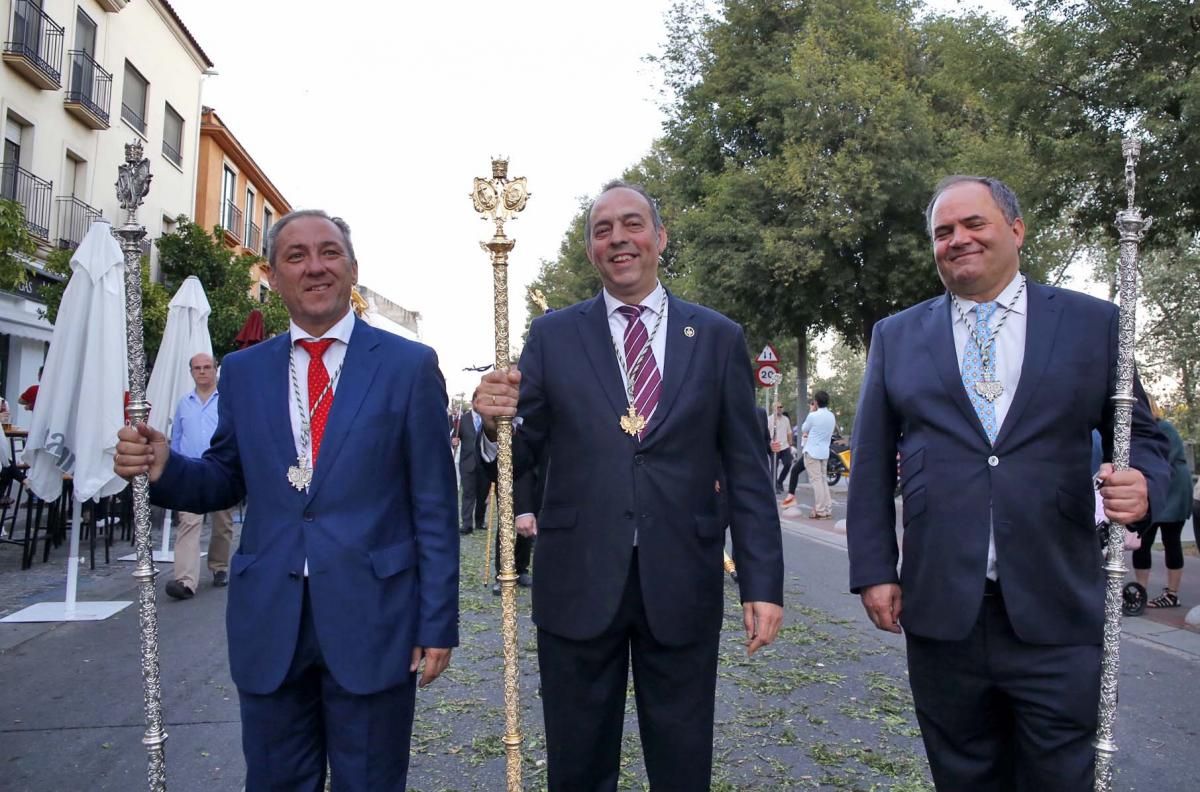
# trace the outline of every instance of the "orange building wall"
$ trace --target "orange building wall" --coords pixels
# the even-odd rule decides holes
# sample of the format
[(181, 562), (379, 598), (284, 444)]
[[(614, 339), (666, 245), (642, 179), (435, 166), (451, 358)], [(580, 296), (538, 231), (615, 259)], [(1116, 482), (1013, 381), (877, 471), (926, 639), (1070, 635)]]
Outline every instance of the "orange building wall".
[[(198, 164), (195, 222), (207, 230), (223, 223), (222, 188), (224, 166), (228, 164), (236, 173), (233, 201), (242, 213), (240, 228), (226, 230), (225, 243), (237, 255), (247, 254), (262, 256), (265, 231), (262, 227), (264, 208), (269, 206), (273, 215), (273, 222), (291, 210), (291, 206), (278, 191), (213, 110), (206, 108), (202, 116)], [(255, 191), (255, 206), (251, 220), (259, 229), (259, 240), (255, 249), (246, 248), (246, 193), (248, 184)], [(253, 280), (265, 283), (267, 270), (263, 262), (252, 267), (250, 273)], [(257, 296), (258, 288), (256, 284), (252, 289), (252, 295)]]

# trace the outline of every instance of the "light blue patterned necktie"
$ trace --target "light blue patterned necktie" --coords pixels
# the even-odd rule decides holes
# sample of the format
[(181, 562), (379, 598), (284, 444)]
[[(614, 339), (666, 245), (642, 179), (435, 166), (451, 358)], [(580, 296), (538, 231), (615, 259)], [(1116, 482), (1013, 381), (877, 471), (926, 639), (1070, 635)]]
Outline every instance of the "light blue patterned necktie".
[[(980, 395), (976, 388), (976, 383), (982, 381), (995, 380), (996, 350), (996, 341), (990, 330), (990, 320), (999, 305), (995, 302), (978, 303), (974, 309), (977, 318), (973, 338), (969, 329), (966, 349), (963, 356), (961, 377), (968, 396), (982, 424), (989, 441), (994, 443), (998, 433), (995, 404)], [(978, 339), (987, 339), (987, 355), (991, 371), (985, 371), (983, 360)]]

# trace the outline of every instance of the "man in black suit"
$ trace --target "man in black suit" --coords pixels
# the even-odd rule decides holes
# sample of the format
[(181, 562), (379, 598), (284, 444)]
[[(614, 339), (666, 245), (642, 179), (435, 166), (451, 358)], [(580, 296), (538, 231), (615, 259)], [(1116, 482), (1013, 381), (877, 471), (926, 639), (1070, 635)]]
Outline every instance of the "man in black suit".
[(782, 620), (783, 569), (780, 527), (755, 410), (749, 357), (741, 328), (720, 314), (669, 295), (658, 281), (657, 266), (668, 237), (653, 201), (640, 186), (616, 182), (607, 185), (590, 209), (584, 233), (589, 257), (605, 287), (599, 296), (534, 320), (517, 370), (486, 375), (474, 401), (491, 438), (494, 416), (520, 414), (523, 422), (513, 445), (518, 476), (525, 475), (544, 457), (552, 459), (538, 522), (538, 563), (533, 592), (551, 790), (614, 790), (617, 782), (628, 668), (631, 657), (638, 717), (650, 785), (657, 790), (704, 790), (710, 785), (716, 667), (723, 606), (722, 552), (726, 525), (713, 484), (723, 475), (750, 654), (774, 639)]
[(457, 444), (459, 452), (459, 473), (461, 493), (461, 517), (460, 534), (471, 534), (475, 528), (483, 530), (490, 484), (496, 480), (495, 466), (488, 468), (480, 458), (480, 434), (481, 418), (473, 409), (462, 413), (453, 437)]
[[(1018, 271), (1024, 228), (1016, 195), (998, 179), (954, 176), (940, 183), (926, 212), (937, 268), (948, 292), (875, 324), (853, 435), (853, 476), (846, 518), (851, 584), (877, 628), (906, 634), (910, 683), (933, 777), (939, 790), (1085, 792), (1093, 787), (1105, 580), (1095, 526), (1091, 450), (1093, 428), (1103, 434), (1106, 458), (1111, 459), (1118, 317), (1115, 305), (1082, 294), (1036, 284)], [(1101, 493), (1107, 515), (1129, 525), (1160, 504), (1166, 478), (1165, 449), (1139, 384), (1133, 416), (1130, 470), (1101, 469)], [(899, 575), (894, 500), (898, 451), (903, 502), (903, 564)]]

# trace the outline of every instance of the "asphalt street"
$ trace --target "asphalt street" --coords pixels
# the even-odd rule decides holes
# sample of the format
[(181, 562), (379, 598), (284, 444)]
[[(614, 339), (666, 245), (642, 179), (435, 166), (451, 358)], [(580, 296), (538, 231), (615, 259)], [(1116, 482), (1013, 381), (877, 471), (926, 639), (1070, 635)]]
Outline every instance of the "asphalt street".
[[(872, 628), (847, 590), (843, 528), (845, 483), (835, 489), (835, 520), (805, 520), (811, 495), (803, 484), (797, 493), (800, 507), (783, 512), (787, 570), (787, 623), (778, 643), (747, 661), (732, 582), (718, 685), (715, 789), (931, 790), (905, 682), (903, 639)], [(139, 789), (145, 787), (144, 719), (136, 610), (131, 607), (102, 622), (0, 626), (0, 789), (22, 792)], [(498, 600), (482, 582), (484, 537), (475, 535), (463, 539), (462, 644), (447, 675), (419, 694), (410, 788), (417, 790), (493, 790), (503, 788), (502, 713)], [(180, 603), (161, 595), (170, 567), (158, 579), (163, 704), (169, 737), (166, 749), (169, 789), (186, 792), (241, 789), (243, 772), (236, 693), (228, 674), (223, 620), (226, 593), (204, 581), (195, 599)], [(1122, 645), (1117, 790), (1194, 789), (1191, 765), (1197, 743), (1196, 709), (1200, 687), (1200, 655), (1128, 633)], [(528, 620), (528, 592), (521, 591), (520, 653), (525, 776), (529, 790), (544, 786), (544, 755), (532, 627)], [(29, 573), (0, 565), (0, 617), (31, 601), (61, 597), (61, 589), (31, 582), (52, 579), (66, 557), (61, 549)], [(115, 563), (81, 575), (81, 599), (135, 599), (130, 565)], [(627, 708), (622, 789), (645, 788), (632, 701)], [(17, 547), (0, 547), (0, 556), (20, 552)]]

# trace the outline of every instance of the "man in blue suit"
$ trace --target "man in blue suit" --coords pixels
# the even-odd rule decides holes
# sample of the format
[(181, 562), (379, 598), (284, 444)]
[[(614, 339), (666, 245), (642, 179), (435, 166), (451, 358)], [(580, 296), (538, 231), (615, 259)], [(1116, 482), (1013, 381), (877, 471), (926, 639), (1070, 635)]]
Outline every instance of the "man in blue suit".
[[(1104, 597), (1101, 549), (1095, 528), (1091, 449), (1092, 429), (1100, 429), (1111, 460), (1118, 315), (1114, 305), (1071, 291), (1038, 285), (1018, 271), (1024, 228), (1016, 195), (997, 179), (957, 176), (940, 183), (926, 212), (936, 264), (947, 293), (875, 324), (854, 430), (847, 524), (851, 584), (877, 628), (906, 634), (910, 684), (935, 783), (940, 790), (1085, 792), (1093, 786), (1093, 738), (1097, 724)], [(1128, 524), (1142, 520), (1161, 497), (1165, 480), (1165, 449), (1138, 384), (1130, 471), (1101, 470), (1101, 491), (1108, 516)], [(903, 502), (903, 561), (899, 576), (894, 497), (898, 452)]]
[[(523, 422), (514, 439), (517, 476), (530, 475), (539, 461), (550, 458), (537, 523), (538, 546), (533, 595), (551, 791), (616, 790), (630, 658), (643, 749), (650, 785), (654, 790), (705, 790), (710, 788), (716, 667), (723, 606), (722, 554), (726, 524), (732, 528), (749, 653), (774, 640), (781, 622), (783, 568), (779, 520), (755, 407), (749, 358), (741, 328), (715, 311), (672, 297), (659, 282), (656, 269), (668, 236), (653, 202), (641, 187), (614, 181), (591, 206), (585, 230), (586, 250), (604, 285), (600, 296), (534, 320), (520, 360), (520, 370), (486, 375), (474, 400), (493, 438), (495, 416), (520, 414)], [(728, 503), (728, 521), (719, 506), (714, 484), (720, 477)]]
[(231, 560), (227, 626), (231, 673), (239, 693), (248, 790), (323, 790), (327, 757), (336, 789), (371, 791), (405, 789), (417, 672), (423, 660), (422, 686), (443, 672), (457, 643), (458, 553), (455, 476), (445, 424), (446, 392), (433, 350), (374, 328), (354, 317), (349, 302), (358, 269), (346, 223), (317, 210), (286, 214), (267, 235), (271, 285), (289, 308), (291, 332), (227, 357), (222, 368), (219, 419), (210, 449), (199, 460), (169, 453), (165, 438), (145, 425), (121, 430), (115, 468), (123, 477), (148, 472), (154, 503), (199, 514), (229, 507), (245, 497), (247, 506), (239, 549)]

